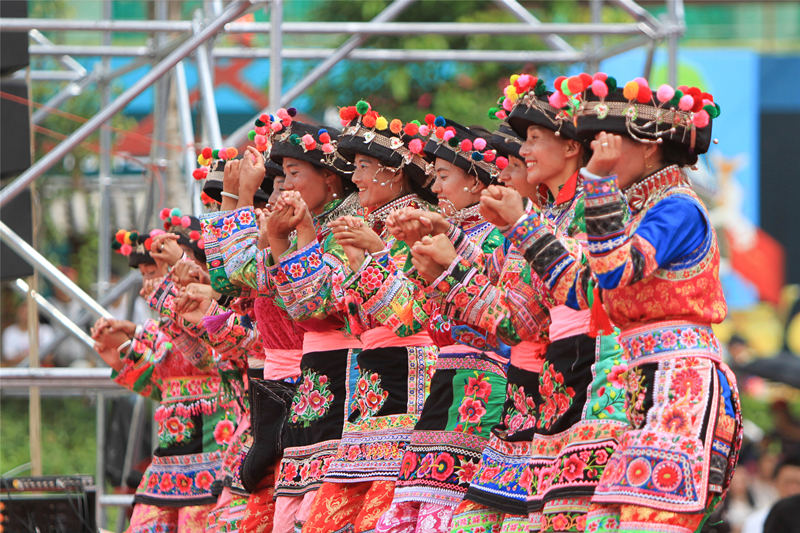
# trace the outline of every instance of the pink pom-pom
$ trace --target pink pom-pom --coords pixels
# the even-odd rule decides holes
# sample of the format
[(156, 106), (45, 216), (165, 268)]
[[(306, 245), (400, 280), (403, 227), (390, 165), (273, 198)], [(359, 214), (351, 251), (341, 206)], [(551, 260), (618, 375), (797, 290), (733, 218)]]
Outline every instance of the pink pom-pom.
[(421, 125), (419, 128), (419, 134), (423, 136), (428, 136), (430, 132), (430, 130), (429, 126), (425, 125)]
[(283, 129), (283, 124), (280, 122), (275, 122), (271, 123), (270, 127), (272, 131), (277, 133)]
[(608, 93), (608, 88), (605, 82), (596, 78), (592, 83), (591, 86), (592, 91), (597, 97), (601, 98), (605, 98)]
[(307, 133), (308, 134), (303, 135), (301, 139), (304, 145), (310, 145), (315, 143), (315, 141), (312, 135)]
[(521, 74), (518, 78), (516, 82), (523, 90), (527, 89), (531, 84), (532, 80), (532, 76), (528, 74)]
[(351, 120), (345, 119), (340, 119), (340, 120), (342, 127), (345, 127), (349, 125), (350, 121)]
[(149, 233), (150, 237), (154, 237), (161, 234), (165, 233), (163, 230), (159, 229), (154, 229)]
[[(419, 154), (423, 151), (423, 145), (421, 139), (416, 138), (409, 141), (409, 149), (412, 153)], [(420, 129), (423, 127), (427, 126), (421, 126)]]
[(254, 137), (254, 141), (256, 145), (264, 145), (267, 143), (267, 139), (265, 135), (257, 135)]
[(267, 126), (259, 126), (254, 128), (255, 132), (259, 135), (266, 135), (268, 132)]
[(606, 81), (608, 77), (607, 73), (602, 72), (598, 72), (593, 75), (593, 79), (595, 80)]
[(692, 96), (687, 94), (687, 95), (682, 96), (679, 102), (679, 109), (684, 110), (682, 111), (687, 111), (691, 110), (694, 105), (694, 100)]
[(501, 170), (505, 169), (508, 165), (508, 160), (505, 156), (501, 156), (496, 158), (496, 160), (495, 164), (497, 168)]
[(204, 250), (204, 241), (201, 239), (197, 241), (196, 244), (199, 249)]
[(645, 78), (641, 77), (637, 77), (633, 79), (639, 84), (640, 88), (642, 86), (649, 87), (649, 83), (648, 82)]
[(160, 211), (159, 216), (161, 220), (166, 220), (170, 215), (170, 211), (172, 211), (168, 208), (164, 208)]
[(120, 253), (123, 255), (127, 256), (131, 254), (132, 250), (132, 249), (131, 245), (127, 244), (123, 244), (120, 248)]
[(479, 137), (474, 140), (473, 145), (475, 149), (479, 151), (483, 151), (486, 147), (486, 140), (482, 138)]
[(289, 114), (285, 108), (281, 108), (276, 111), (276, 116), (281, 119), (291, 118)]
[(559, 92), (554, 92), (548, 97), (548, 101), (550, 105), (558, 109), (562, 108), (568, 103), (568, 99), (563, 93)]
[(444, 131), (444, 132), (442, 137), (443, 141), (447, 141), (454, 137), (455, 137), (455, 132), (448, 130)]
[(291, 125), (292, 121), (291, 117), (288, 117), (281, 120), (281, 124), (285, 127), (287, 127)]
[(186, 228), (190, 227), (191, 225), (191, 220), (189, 216), (184, 215), (181, 219), (181, 225)]
[(693, 123), (696, 127), (701, 128), (708, 126), (710, 119), (709, 115), (704, 109), (694, 114), (693, 119)]
[(333, 145), (330, 143), (324, 143), (321, 148), (323, 152), (324, 153), (329, 154), (327, 153), (332, 153), (334, 150)]
[(500, 120), (503, 120), (507, 118), (508, 116), (507, 112), (505, 110), (501, 110), (496, 113), (496, 117)]
[(657, 90), (656, 95), (659, 102), (663, 103), (667, 102), (672, 99), (675, 93), (674, 89), (670, 85), (666, 84), (662, 84)]
[(510, 112), (514, 106), (514, 102), (512, 102), (510, 98), (505, 98), (503, 101), (502, 105), (504, 110)]

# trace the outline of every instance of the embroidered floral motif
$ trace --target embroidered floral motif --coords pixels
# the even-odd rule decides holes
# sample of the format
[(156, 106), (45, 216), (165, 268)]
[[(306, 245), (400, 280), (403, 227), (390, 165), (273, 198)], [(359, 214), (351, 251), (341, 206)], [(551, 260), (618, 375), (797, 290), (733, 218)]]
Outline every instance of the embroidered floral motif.
[(634, 428), (640, 428), (644, 425), (645, 419), (645, 414), (644, 407), (647, 391), (645, 380), (641, 367), (637, 366), (628, 371), (626, 380), (627, 384), (626, 389), (626, 412), (628, 419)]
[(228, 443), (233, 435), (235, 428), (234, 423), (228, 419), (223, 419), (217, 423), (213, 432), (215, 441), (220, 445)]
[(162, 447), (169, 447), (177, 444), (181, 444), (190, 440), (194, 434), (195, 426), (191, 418), (172, 416), (161, 420), (156, 417), (158, 427), (159, 445)]
[(503, 422), (510, 432), (512, 433), (527, 429), (536, 427), (536, 423), (538, 411), (534, 398), (525, 394), (525, 387), (512, 382), (507, 385), (507, 396), (513, 400), (513, 406), (505, 414)]
[(292, 404), (290, 421), (294, 424), (300, 424), (304, 427), (308, 427), (312, 422), (321, 418), (327, 413), (334, 399), (334, 395), (330, 390), (328, 383), (328, 377), (309, 369), (304, 369), (302, 373), (302, 380), (295, 393)]
[(540, 392), (542, 396), (543, 402), (540, 408), (540, 414), (537, 426), (541, 429), (549, 429), (557, 419), (568, 410), (573, 400), (575, 393), (573, 388), (564, 386), (564, 375), (558, 372), (555, 368), (549, 361), (545, 361), (540, 376)]
[(481, 425), (482, 419), (487, 414), (487, 406), (492, 390), (492, 385), (484, 372), (473, 371), (473, 376), (468, 377), (464, 386), (464, 395), (458, 408), (458, 423), (454, 430), (470, 434), (479, 433), (483, 430)]
[(361, 417), (373, 417), (379, 412), (385, 401), (390, 393), (381, 387), (381, 380), (379, 374), (374, 372), (370, 373), (361, 371), (356, 386), (356, 390), (354, 400), (360, 412)]

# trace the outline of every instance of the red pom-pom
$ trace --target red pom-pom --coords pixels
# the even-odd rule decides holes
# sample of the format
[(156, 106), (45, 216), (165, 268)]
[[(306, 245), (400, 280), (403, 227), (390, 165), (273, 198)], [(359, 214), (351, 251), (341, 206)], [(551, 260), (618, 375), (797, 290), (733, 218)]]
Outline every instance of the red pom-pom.
[(556, 90), (556, 91), (560, 91), (563, 81), (567, 79), (567, 77), (565, 76), (558, 76), (554, 82), (554, 86)]
[(263, 136), (268, 134), (268, 130), (267, 126), (259, 126), (254, 128), (254, 130), (257, 135), (261, 135)]
[(580, 77), (574, 76), (569, 78), (567, 82), (567, 86), (570, 92), (574, 94), (580, 93), (583, 89), (583, 83)]
[(588, 75), (590, 74), (584, 72), (584, 73), (579, 74), (578, 78), (579, 77), (581, 81), (583, 86), (581, 90), (583, 90), (590, 86), (593, 80), (591, 75)]
[(472, 151), (472, 141), (469, 139), (463, 139), (460, 144), (460, 148), (462, 152)]
[(202, 149), (201, 153), (204, 159), (211, 159), (213, 154), (213, 152), (211, 148), (210, 147), (206, 147)]
[(121, 229), (117, 231), (115, 235), (115, 239), (118, 243), (123, 244), (126, 231), (122, 229)]
[(652, 98), (652, 91), (648, 86), (644, 85), (640, 85), (639, 90), (637, 96), (637, 102), (641, 103), (645, 103), (649, 102)]
[(411, 136), (415, 135), (419, 132), (419, 128), (417, 124), (413, 123), (408, 123), (404, 126), (404, 130), (403, 130), (405, 134)]
[(604, 81), (608, 78), (607, 74), (603, 72), (598, 72), (593, 75), (593, 79), (595, 80), (599, 80)]
[(422, 141), (421, 140), (417, 138), (418, 139), (412, 139), (409, 143), (409, 150), (413, 153), (418, 154), (422, 153), (423, 149)]
[(170, 218), (170, 222), (172, 226), (180, 226), (181, 224), (181, 218), (177, 216), (173, 216)]
[(292, 122), (292, 118), (290, 117), (288, 117), (281, 120), (281, 124), (285, 127), (289, 127), (290, 126)]
[(490, 163), (494, 161), (496, 156), (494, 150), (489, 150), (484, 153), (484, 161)]
[(161, 220), (166, 220), (170, 215), (170, 211), (172, 211), (168, 208), (164, 208), (160, 211), (159, 216)]
[(445, 129), (443, 126), (438, 126), (440, 127), (436, 127), (435, 132), (436, 137), (443, 140), (444, 139)]
[(261, 114), (259, 118), (259, 120), (265, 124), (265, 125), (270, 123), (270, 118), (268, 114)]
[(348, 106), (341, 108), (339, 113), (342, 120), (347, 120), (348, 122), (354, 119), (358, 114), (356, 110), (355, 106)]
[(196, 242), (197, 247), (202, 250), (204, 250), (204, 241), (201, 239)]
[(145, 249), (148, 251), (151, 249), (152, 243), (152, 239), (153, 238), (149, 237), (145, 239), (144, 244)]
[(192, 230), (189, 234), (189, 236), (190, 240), (195, 241), (197, 241), (200, 237), (200, 235), (199, 231), (195, 230)]
[(377, 117), (373, 115), (368, 113), (362, 117), (362, 124), (367, 128), (372, 128), (375, 126)]
[(435, 115), (429, 113), (425, 115), (425, 122), (429, 127), (433, 127), (435, 122)]
[(506, 168), (508, 165), (508, 159), (503, 156), (499, 156), (501, 157), (497, 157), (495, 165), (496, 165), (498, 169), (502, 170)]
[(228, 150), (223, 148), (218, 151), (218, 157), (223, 160), (227, 160), (229, 157)]
[(326, 131), (319, 134), (319, 141), (324, 144), (330, 143), (331, 139), (330, 134)]
[(206, 178), (207, 174), (207, 169), (205, 168), (198, 168), (198, 169), (193, 170), (192, 175), (195, 180), (202, 180)]

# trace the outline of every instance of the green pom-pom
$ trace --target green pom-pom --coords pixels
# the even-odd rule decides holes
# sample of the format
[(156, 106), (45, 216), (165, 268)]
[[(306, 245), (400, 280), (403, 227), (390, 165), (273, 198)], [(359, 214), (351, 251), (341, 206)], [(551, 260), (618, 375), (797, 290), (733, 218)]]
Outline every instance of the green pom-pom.
[(497, 119), (496, 114), (499, 110), (499, 108), (495, 107), (491, 107), (488, 111), (488, 117), (491, 119)]
[(248, 133), (248, 139), (251, 141), (253, 141), (256, 135), (256, 134), (255, 130), (250, 130)]
[(176, 207), (177, 208), (173, 208), (170, 213), (171, 216), (181, 217), (182, 215), (182, 214), (180, 209)]
[(715, 103), (714, 106), (716, 109), (716, 115), (714, 118), (718, 117), (721, 113), (721, 109), (719, 105), (720, 104)]
[(718, 111), (716, 107), (712, 105), (708, 104), (703, 107), (703, 108), (713, 120), (715, 118), (718, 116)]
[(678, 107), (680, 100), (683, 96), (683, 92), (680, 90), (676, 89), (673, 97), (669, 102), (670, 107)]
[(453, 137), (448, 140), (448, 142), (449, 146), (454, 147), (458, 146), (459, 142), (458, 141), (455, 137)]
[(217, 149), (216, 149), (212, 151), (212, 158), (214, 159), (218, 159), (219, 150)]
[(256, 119), (255, 121), (255, 125), (256, 127), (260, 127), (265, 125), (265, 123), (259, 119)]
[(368, 112), (370, 107), (368, 102), (367, 102), (363, 100), (359, 100), (356, 105), (356, 109), (359, 114), (363, 115)]
[(121, 244), (115, 239), (111, 241), (111, 248), (116, 251), (120, 249), (121, 248)]
[(416, 125), (419, 126), (421, 125), (421, 122), (420, 121), (415, 119), (410, 122)]
[(605, 81), (607, 86), (608, 86), (609, 92), (614, 91), (617, 87), (617, 81), (614, 77), (608, 76)]
[(139, 237), (139, 236), (138, 232), (134, 232), (136, 231), (130, 233), (130, 237), (129, 237), (132, 243), (136, 243), (138, 241)]
[(299, 135), (292, 133), (289, 137), (290, 144), (291, 143), (295, 145), (299, 145), (301, 143), (301, 139)]
[(534, 94), (538, 97), (543, 96), (546, 92), (547, 90), (546, 85), (542, 79), (540, 77), (534, 87)]

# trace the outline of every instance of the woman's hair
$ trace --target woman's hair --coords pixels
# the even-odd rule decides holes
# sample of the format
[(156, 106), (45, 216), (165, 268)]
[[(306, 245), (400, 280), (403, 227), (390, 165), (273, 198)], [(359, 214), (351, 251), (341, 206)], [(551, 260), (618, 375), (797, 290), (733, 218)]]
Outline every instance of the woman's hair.
[(695, 165), (698, 160), (697, 154), (689, 153), (686, 146), (666, 140), (661, 145), (661, 151), (662, 163), (666, 166), (671, 165), (688, 166)]

